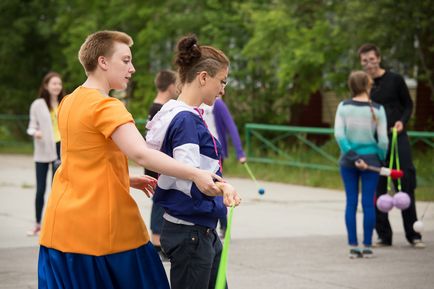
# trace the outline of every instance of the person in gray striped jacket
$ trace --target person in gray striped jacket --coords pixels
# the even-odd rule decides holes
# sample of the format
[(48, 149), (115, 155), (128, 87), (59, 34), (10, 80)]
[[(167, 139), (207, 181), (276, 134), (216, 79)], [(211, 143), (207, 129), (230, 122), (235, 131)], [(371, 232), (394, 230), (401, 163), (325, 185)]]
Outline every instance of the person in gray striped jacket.
[[(346, 199), (345, 220), (350, 248), (350, 258), (361, 257), (371, 257), (373, 253), (371, 248), (372, 244), (372, 238), (376, 217), (374, 200), (376, 187), (378, 183), (379, 175), (375, 172), (361, 169), (367, 165), (379, 167), (386, 157), (388, 144), (385, 110), (382, 106), (370, 100), (369, 93), (372, 86), (372, 80), (366, 72), (356, 71), (350, 74), (348, 84), (352, 98), (341, 102), (337, 109), (334, 128), (335, 137), (341, 151), (340, 164), (340, 170), (346, 193)], [(361, 179), (362, 204), (364, 216), (363, 225), (364, 232), (363, 243), (364, 247), (360, 249), (357, 238), (356, 223), (356, 212), (358, 203), (359, 183)]]

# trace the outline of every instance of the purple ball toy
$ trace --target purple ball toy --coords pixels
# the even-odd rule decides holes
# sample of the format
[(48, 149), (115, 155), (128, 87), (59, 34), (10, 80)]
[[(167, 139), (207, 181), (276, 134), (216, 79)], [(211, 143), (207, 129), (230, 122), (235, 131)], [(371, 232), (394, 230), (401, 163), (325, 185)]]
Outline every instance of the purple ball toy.
[(382, 212), (386, 213), (390, 211), (393, 207), (393, 197), (388, 194), (383, 194), (385, 195), (381, 195), (377, 200), (376, 205), (377, 203), (377, 208)]
[(410, 205), (411, 201), (409, 196), (407, 193), (403, 192), (399, 192), (395, 194), (393, 198), (393, 205), (397, 208), (402, 210), (407, 209)]

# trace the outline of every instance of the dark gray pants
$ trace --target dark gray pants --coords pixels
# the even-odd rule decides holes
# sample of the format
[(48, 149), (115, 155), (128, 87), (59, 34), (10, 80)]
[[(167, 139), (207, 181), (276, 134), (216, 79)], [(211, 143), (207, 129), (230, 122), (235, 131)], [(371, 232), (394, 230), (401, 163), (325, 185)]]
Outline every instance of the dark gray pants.
[(216, 230), (195, 225), (191, 226), (176, 224), (164, 220), (161, 236), (161, 245), (163, 250), (169, 258), (171, 263), (170, 280), (172, 289), (214, 289), (218, 271), (222, 249), (222, 244), (216, 232)]

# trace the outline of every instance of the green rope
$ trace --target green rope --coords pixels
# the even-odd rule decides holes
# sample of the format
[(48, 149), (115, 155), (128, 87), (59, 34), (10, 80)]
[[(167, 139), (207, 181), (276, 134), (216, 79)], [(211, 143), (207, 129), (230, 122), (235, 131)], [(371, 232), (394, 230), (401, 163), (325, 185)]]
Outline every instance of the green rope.
[(229, 210), (229, 214), (227, 224), (223, 246), (218, 272), (215, 289), (225, 289), (226, 287), (226, 274), (227, 268), (228, 252), (230, 243), (231, 235), (231, 227), (232, 223), (233, 209), (235, 207), (231, 206)]
[(252, 179), (255, 183), (258, 188), (260, 187), (258, 182), (252, 172), (250, 168), (247, 163), (248, 162), (244, 162), (243, 164), (245, 167), (248, 173)]
[[(389, 169), (393, 169), (393, 165), (395, 161), (395, 157), (396, 159), (396, 169), (400, 171), (400, 166), (398, 148), (397, 138), (398, 136), (396, 128), (392, 128), (392, 142), (391, 146), (390, 155)], [(387, 181), (387, 185), (388, 191), (391, 191), (391, 184), (392, 180), (390, 176), (388, 176)], [(401, 191), (401, 181), (402, 180), (398, 179), (398, 191)]]

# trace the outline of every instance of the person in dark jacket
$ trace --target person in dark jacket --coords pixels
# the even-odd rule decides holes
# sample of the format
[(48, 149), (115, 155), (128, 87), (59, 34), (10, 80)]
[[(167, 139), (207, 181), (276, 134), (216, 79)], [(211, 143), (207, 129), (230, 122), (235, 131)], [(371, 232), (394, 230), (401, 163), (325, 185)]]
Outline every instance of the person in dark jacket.
[[(147, 121), (149, 122), (161, 108), (166, 102), (177, 97), (176, 83), (177, 77), (175, 72), (171, 70), (162, 70), (157, 73), (154, 82), (157, 89), (157, 94), (149, 110), (148, 115)], [(151, 241), (160, 256), (164, 262), (167, 258), (161, 249), (160, 238), (163, 222), (164, 209), (158, 205), (153, 202), (151, 212), (150, 222), (151, 236)], [(158, 173), (145, 169), (145, 175), (148, 175), (158, 180)]]
[[(380, 66), (381, 60), (381, 56), (379, 48), (372, 44), (364, 44), (359, 48), (358, 53), (362, 67), (372, 78), (374, 82), (371, 92), (371, 100), (383, 105), (385, 109), (389, 134), (389, 139), (391, 139), (392, 128), (396, 128), (398, 135), (397, 139), (399, 158), (401, 168), (404, 172), (404, 176), (401, 181), (403, 191), (409, 194), (411, 201), (410, 207), (402, 211), (402, 215), (406, 239), (416, 248), (424, 248), (425, 244), (422, 241), (422, 237), (420, 233), (414, 231), (413, 225), (417, 220), (417, 216), (415, 204), (416, 172), (412, 159), (410, 143), (406, 130), (407, 124), (411, 116), (413, 108), (413, 103), (410, 96), (409, 91), (403, 77), (396, 73), (385, 69)], [(381, 212), (377, 208), (376, 213), (376, 230), (379, 238), (376, 244), (378, 246), (392, 246), (392, 231), (388, 217), (388, 213)], [(387, 193), (387, 178), (380, 178), (377, 190), (377, 197)], [(389, 142), (389, 151), (386, 160), (388, 162), (390, 158), (390, 147), (392, 142)]]

